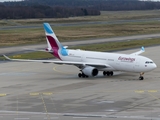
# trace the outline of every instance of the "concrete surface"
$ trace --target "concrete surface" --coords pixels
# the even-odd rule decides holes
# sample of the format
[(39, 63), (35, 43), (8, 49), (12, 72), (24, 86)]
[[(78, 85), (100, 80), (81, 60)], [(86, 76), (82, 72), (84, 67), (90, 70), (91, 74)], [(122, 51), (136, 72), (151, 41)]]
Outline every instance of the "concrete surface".
[[(0, 64), (0, 120), (51, 120), (55, 119), (64, 120), (80, 120), (78, 119), (87, 120), (141, 120), (139, 119), (148, 120), (160, 120), (160, 67), (160, 60), (159, 53), (160, 45), (159, 46), (146, 48), (146, 52), (141, 55), (143, 55), (150, 58), (157, 64), (158, 68), (148, 73), (145, 73), (143, 82), (138, 80), (139, 74), (135, 73), (118, 73), (111, 77), (103, 77), (101, 72), (98, 77), (92, 78), (84, 78), (86, 79), (78, 78), (77, 76), (79, 69), (73, 66), (64, 65), (46, 64), (41, 63), (21, 62), (15, 62), (1, 61)], [(139, 50), (134, 48), (134, 50), (120, 51), (120, 53), (131, 53)]]

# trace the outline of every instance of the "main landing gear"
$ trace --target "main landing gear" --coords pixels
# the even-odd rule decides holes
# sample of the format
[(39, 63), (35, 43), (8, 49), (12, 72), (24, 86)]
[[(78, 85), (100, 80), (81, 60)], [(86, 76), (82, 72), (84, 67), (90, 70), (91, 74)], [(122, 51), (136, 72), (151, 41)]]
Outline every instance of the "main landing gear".
[(139, 80), (143, 80), (144, 79), (143, 74), (144, 76), (144, 72), (140, 73), (140, 75)]
[(104, 71), (103, 74), (104, 76), (108, 75), (106, 76), (113, 76), (113, 71)]
[(80, 78), (88, 78), (88, 76), (83, 73), (79, 73), (78, 76)]

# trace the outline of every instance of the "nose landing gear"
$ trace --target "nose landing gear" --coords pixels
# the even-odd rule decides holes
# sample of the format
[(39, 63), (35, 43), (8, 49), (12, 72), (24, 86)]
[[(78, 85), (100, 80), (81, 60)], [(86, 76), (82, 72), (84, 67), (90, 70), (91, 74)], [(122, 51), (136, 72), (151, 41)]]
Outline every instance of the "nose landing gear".
[(144, 79), (143, 74), (144, 76), (144, 72), (141, 72), (140, 75), (139, 80), (143, 80)]

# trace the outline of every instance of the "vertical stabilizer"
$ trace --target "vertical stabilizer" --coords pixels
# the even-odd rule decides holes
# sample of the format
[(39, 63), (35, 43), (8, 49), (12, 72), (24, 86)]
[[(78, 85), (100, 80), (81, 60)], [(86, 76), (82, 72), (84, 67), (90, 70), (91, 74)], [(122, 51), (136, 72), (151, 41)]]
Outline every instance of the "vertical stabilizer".
[(54, 56), (60, 59), (61, 59), (59, 55), (59, 52), (63, 47), (59, 41), (58, 40), (58, 39), (53, 31), (51, 27), (48, 23), (44, 23), (43, 26), (44, 24), (44, 28), (46, 36), (48, 47), (50, 49), (52, 49), (53, 53)]

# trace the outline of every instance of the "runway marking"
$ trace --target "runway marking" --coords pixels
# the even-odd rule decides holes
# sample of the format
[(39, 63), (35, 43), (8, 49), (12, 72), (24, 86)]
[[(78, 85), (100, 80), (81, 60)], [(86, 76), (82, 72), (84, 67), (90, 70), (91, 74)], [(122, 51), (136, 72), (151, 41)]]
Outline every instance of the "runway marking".
[(160, 101), (160, 98), (159, 98), (154, 95), (150, 93), (147, 93), (155, 99)]
[(47, 116), (48, 120), (50, 120), (50, 117), (48, 113), (46, 105), (42, 94), (41, 96), (42, 101), (46, 114), (46, 118)]
[(13, 118), (16, 120), (29, 120), (31, 118)]
[[(149, 93), (156, 93), (160, 91), (156, 90), (126, 90), (128, 91), (124, 90), (112, 90), (114, 91), (108, 90), (105, 90), (96, 92), (97, 94), (100, 93), (112, 93), (113, 92), (114, 93), (129, 92), (142, 93), (146, 93), (144, 92)], [(39, 92), (41, 93), (37, 92), (29, 93), (30, 96), (34, 96), (43, 95), (49, 96), (53, 95), (53, 92), (51, 91), (47, 91), (49, 92)], [(65, 91), (60, 93), (58, 92), (60, 94), (71, 94), (82, 93), (84, 92), (73, 92), (75, 91), (69, 92), (65, 92)], [(0, 98), (1, 96), (5, 96), (8, 94), (0, 94)], [(88, 93), (92, 93), (92, 91), (85, 91)], [(55, 92), (54, 92), (55, 94), (57, 93)]]
[(54, 110), (57, 111), (57, 107), (55, 105), (53, 98), (53, 96), (50, 96), (50, 97), (53, 107)]
[(45, 92), (47, 93), (41, 93), (44, 95), (52, 95), (54, 93), (50, 92)]
[(60, 66), (57, 66), (53, 67), (53, 70), (59, 73), (67, 74), (70, 75), (75, 73), (69, 73), (58, 70), (57, 71), (57, 67), (58, 67)]
[(142, 90), (135, 90), (135, 93), (144, 93), (146, 91)]
[(43, 95), (53, 95), (53, 93), (51, 92), (46, 92), (42, 93), (31, 93), (28, 95), (33, 96), (37, 96), (42, 94)]
[(155, 93), (159, 91), (156, 90), (148, 90), (149, 93)]
[(37, 96), (41, 93), (30, 93), (31, 96)]
[(146, 93), (144, 92), (151, 93), (155, 93), (159, 91), (157, 90), (135, 90), (135, 93)]
[(14, 56), (12, 57), (14, 58), (21, 58), (21, 55), (16, 55)]
[(8, 94), (0, 93), (0, 97), (3, 97), (7, 95)]

